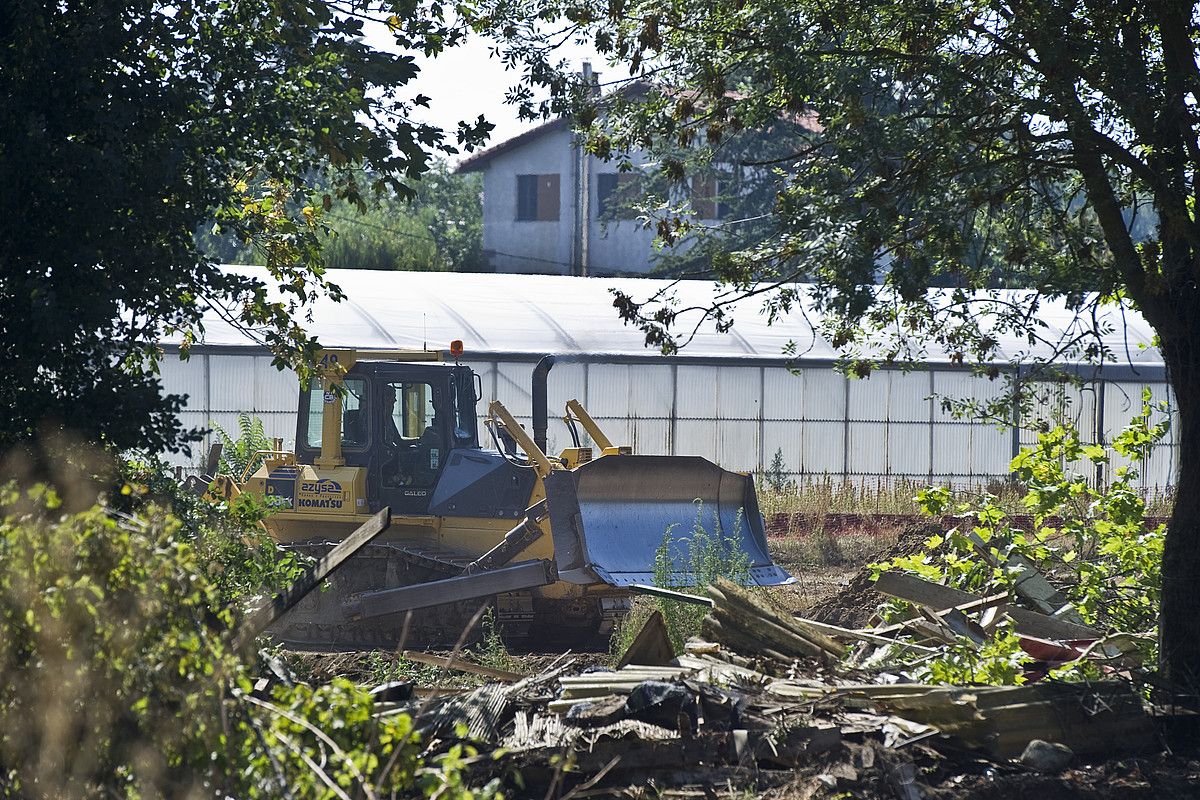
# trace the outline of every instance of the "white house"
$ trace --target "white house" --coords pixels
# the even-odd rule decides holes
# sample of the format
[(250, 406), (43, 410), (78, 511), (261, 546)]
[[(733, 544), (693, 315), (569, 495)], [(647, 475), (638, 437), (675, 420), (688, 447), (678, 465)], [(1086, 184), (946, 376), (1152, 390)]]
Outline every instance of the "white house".
[[(483, 173), (483, 245), (489, 268), (496, 272), (576, 275), (584, 276), (645, 275), (655, 267), (654, 228), (639, 221), (629, 193), (638, 189), (637, 178), (650, 159), (644, 152), (630, 155), (634, 171), (619, 172), (616, 162), (601, 160), (583, 150), (568, 118), (557, 118), (462, 160), (456, 171)], [(710, 224), (725, 217), (721, 181), (714, 177), (691, 177), (683, 195), (671, 198), (674, 203), (687, 198), (697, 221)], [(675, 247), (677, 251), (690, 245), (686, 240)], [(590, 67), (585, 63), (584, 76), (591, 76)]]
[(615, 164), (604, 162), (582, 151), (568, 120), (560, 117), (463, 160), (457, 171), (483, 173), (483, 247), (490, 266), (495, 272), (582, 275), (645, 274), (652, 270), (654, 233), (634, 218), (612, 219), (619, 185), (628, 183), (633, 173), (619, 173)]

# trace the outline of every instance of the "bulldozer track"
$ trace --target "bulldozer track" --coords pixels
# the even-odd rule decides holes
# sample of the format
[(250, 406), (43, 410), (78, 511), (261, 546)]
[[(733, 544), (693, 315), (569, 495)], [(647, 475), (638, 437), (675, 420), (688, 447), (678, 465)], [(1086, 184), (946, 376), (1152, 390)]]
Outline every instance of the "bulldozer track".
[[(518, 650), (568, 647), (606, 650), (607, 633), (622, 610), (606, 612), (579, 598), (565, 601), (534, 597), (530, 592), (515, 592), (434, 606), (422, 609), (359, 620), (346, 619), (341, 606), (344, 600), (356, 594), (429, 582), (460, 575), (478, 556), (426, 542), (385, 542), (366, 545), (329, 579), (329, 586), (316, 589), (270, 627), (272, 638), (290, 649), (312, 651), (351, 651), (454, 647), (482, 605), (491, 604), (500, 633), (507, 645)], [(325, 555), (338, 542), (316, 540), (280, 546), (285, 550), (315, 560)], [(466, 637), (467, 644), (476, 640), (484, 633), (478, 624)], [(553, 632), (553, 642), (537, 634)]]

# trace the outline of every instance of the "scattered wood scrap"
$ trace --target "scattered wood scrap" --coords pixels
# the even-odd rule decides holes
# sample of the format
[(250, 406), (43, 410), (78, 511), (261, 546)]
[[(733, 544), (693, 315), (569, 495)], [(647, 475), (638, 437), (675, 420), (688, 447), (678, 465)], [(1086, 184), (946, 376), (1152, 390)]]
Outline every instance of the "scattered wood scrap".
[[(985, 601), (984, 599), (966, 592), (934, 583), (906, 573), (889, 571), (881, 574), (875, 586), (876, 590), (883, 594), (901, 599), (940, 612)], [(1013, 621), (1015, 632), (1043, 639), (1098, 639), (1104, 636), (1099, 630), (1038, 612), (1025, 609), (1010, 603), (1005, 603), (998, 606), (1001, 612), (1008, 615)]]
[(712, 613), (703, 620), (701, 631), (703, 636), (727, 646), (736, 651), (761, 655), (785, 662), (799, 658), (816, 658), (828, 664), (842, 658), (846, 653), (846, 648), (810, 624), (772, 609), (750, 591), (729, 581), (719, 578), (709, 591), (714, 603)]
[(665, 621), (660, 611), (654, 610), (645, 621), (628, 648), (619, 658), (616, 667), (623, 667), (630, 664), (649, 666), (659, 666), (669, 664), (674, 656), (674, 653)]
[(518, 681), (530, 676), (524, 674), (492, 667), (475, 663), (453, 655), (440, 655), (406, 650), (401, 653), (404, 658), (414, 662), (478, 675), (500, 681), (507, 682)]

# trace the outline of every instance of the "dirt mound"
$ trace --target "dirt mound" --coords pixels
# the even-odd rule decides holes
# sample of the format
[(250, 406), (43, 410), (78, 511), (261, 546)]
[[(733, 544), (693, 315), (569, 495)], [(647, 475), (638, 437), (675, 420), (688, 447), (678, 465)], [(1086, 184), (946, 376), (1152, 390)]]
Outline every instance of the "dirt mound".
[[(867, 626), (876, 608), (885, 598), (874, 590), (870, 572), (865, 566), (853, 577), (848, 585), (827, 599), (818, 602), (810, 608), (807, 615), (818, 621), (850, 628), (857, 628)], [(935, 534), (942, 533), (945, 528), (939, 521), (923, 521), (910, 524), (901, 533), (896, 543), (878, 554), (873, 560), (877, 562), (920, 552), (926, 539)]]

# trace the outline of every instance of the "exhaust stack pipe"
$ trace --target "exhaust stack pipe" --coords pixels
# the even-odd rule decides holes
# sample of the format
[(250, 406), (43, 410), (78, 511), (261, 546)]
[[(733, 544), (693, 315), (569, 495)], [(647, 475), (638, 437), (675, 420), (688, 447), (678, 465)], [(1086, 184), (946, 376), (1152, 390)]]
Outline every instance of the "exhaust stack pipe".
[(555, 355), (545, 355), (539, 361), (533, 371), (531, 390), (531, 398), (534, 441), (538, 448), (546, 453), (548, 430), (548, 405), (547, 384), (548, 374), (558, 360)]

